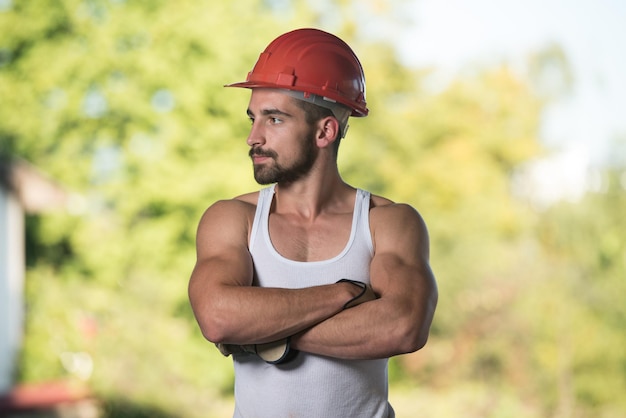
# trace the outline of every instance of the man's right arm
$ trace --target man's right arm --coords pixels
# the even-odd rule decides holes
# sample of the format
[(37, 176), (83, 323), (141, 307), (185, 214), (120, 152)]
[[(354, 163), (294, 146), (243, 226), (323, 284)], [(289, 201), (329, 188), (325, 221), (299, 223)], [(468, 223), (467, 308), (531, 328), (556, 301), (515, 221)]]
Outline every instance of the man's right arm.
[(254, 206), (244, 201), (235, 199), (217, 202), (206, 211), (199, 224), (196, 241), (197, 259), (189, 284), (189, 296), (192, 308), (204, 336), (210, 341), (217, 343), (240, 344), (252, 344), (270, 342), (285, 338), (310, 327), (340, 312), (348, 301), (359, 294), (359, 288), (346, 282), (302, 289), (265, 288), (252, 286), (253, 264), (248, 248), (248, 238)]

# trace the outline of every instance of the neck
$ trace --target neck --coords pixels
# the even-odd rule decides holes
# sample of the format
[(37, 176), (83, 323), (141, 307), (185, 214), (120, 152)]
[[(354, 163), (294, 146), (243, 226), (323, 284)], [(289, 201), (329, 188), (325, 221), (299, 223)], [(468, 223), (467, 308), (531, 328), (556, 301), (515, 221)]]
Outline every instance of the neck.
[(275, 199), (275, 211), (283, 213), (291, 213), (296, 214), (302, 217), (312, 219), (329, 210), (333, 210), (336, 206), (341, 205), (352, 196), (354, 189), (343, 181), (336, 170), (334, 173), (328, 173), (325, 175), (315, 175), (311, 174), (302, 179), (292, 183), (281, 183), (276, 185), (275, 190), (276, 194)]

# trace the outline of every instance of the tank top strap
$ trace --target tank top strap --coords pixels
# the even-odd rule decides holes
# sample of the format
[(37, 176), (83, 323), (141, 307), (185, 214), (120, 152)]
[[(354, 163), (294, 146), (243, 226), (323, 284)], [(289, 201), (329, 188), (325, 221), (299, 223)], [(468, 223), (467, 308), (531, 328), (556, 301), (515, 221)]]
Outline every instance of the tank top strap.
[(369, 216), (371, 197), (370, 192), (361, 189), (357, 189), (354, 213), (355, 221), (357, 230), (355, 231), (356, 235), (367, 247), (371, 255), (373, 255), (374, 249), (369, 223)]
[(275, 183), (270, 186), (260, 190), (256, 208), (255, 215), (249, 239), (249, 250), (253, 247), (256, 237), (259, 232), (259, 228), (262, 228), (266, 224), (273, 199)]

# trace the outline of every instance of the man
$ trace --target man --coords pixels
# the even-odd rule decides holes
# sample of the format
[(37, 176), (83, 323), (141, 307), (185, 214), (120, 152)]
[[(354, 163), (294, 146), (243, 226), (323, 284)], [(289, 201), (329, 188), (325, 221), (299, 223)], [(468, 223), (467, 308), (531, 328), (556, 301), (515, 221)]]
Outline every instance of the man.
[(417, 351), (426, 343), (437, 300), (436, 283), (429, 266), (429, 242), (425, 224), (415, 209), (349, 186), (341, 179), (337, 165), (338, 145), (347, 128), (348, 116), (366, 116), (365, 83), (361, 64), (348, 45), (334, 35), (314, 29), (299, 29), (277, 37), (264, 51), (245, 82), (228, 85), (252, 89), (247, 112), (252, 124), (248, 140), (256, 181), (270, 187), (211, 205), (202, 217), (197, 233), (197, 260), (189, 285), (190, 301), (203, 335), (226, 355), (232, 354), (235, 368), (235, 417), (394, 417), (394, 412), (388, 401), (387, 363), (390, 356)]

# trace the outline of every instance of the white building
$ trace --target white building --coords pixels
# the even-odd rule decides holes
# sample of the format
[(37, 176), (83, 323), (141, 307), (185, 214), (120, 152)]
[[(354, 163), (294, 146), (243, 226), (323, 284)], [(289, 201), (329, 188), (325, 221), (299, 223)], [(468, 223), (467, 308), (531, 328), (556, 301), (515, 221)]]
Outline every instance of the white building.
[(40, 213), (48, 210), (65, 208), (68, 195), (55, 183), (26, 162), (19, 160), (6, 161), (0, 160), (0, 394), (8, 392), (13, 386), (16, 369), (16, 362), (22, 342), (24, 318), (24, 293), (25, 262), (24, 217), (25, 213)]

